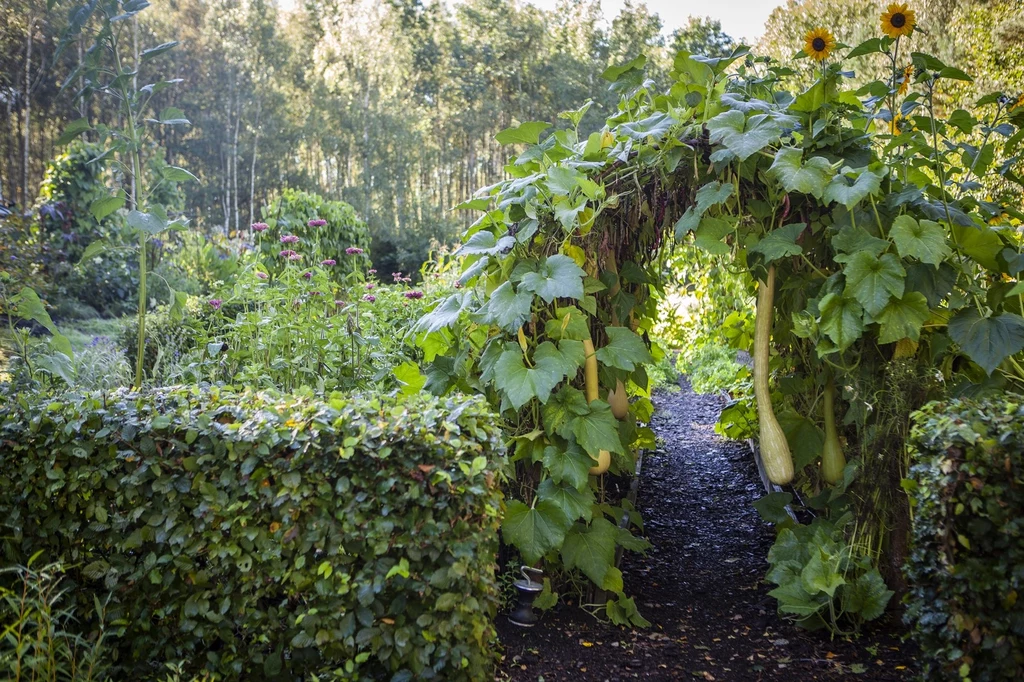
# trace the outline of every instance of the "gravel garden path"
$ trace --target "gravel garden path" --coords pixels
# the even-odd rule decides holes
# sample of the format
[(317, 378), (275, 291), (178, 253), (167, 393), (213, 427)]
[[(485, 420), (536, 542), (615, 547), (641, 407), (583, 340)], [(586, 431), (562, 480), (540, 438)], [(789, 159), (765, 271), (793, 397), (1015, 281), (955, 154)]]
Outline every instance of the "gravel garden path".
[(504, 657), (499, 679), (520, 682), (659, 680), (760, 681), (862, 680), (876, 682), (912, 679), (915, 673), (911, 646), (898, 639), (903, 627), (894, 616), (873, 624), (857, 640), (830, 639), (827, 632), (808, 633), (779, 618), (763, 577), (767, 569), (766, 554), (773, 540), (772, 528), (760, 520), (751, 503), (763, 494), (755, 464), (745, 445), (723, 440), (712, 430), (722, 404), (716, 396), (696, 395), (684, 379), (680, 393), (660, 392), (652, 425), (660, 440), (660, 448), (644, 457), (637, 504), (644, 517), (646, 534), (653, 546), (647, 556), (628, 555), (623, 559), (626, 593), (635, 596), (641, 612), (653, 625), (646, 629), (621, 628), (600, 622), (573, 604), (563, 604), (545, 615), (538, 626), (524, 630), (510, 624), (503, 613), (497, 621)]

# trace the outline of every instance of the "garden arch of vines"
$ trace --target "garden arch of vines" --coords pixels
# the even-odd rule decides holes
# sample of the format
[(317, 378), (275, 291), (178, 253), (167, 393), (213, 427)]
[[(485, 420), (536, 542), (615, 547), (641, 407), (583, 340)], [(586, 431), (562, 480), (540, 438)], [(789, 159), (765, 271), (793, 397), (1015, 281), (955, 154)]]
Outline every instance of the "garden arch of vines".
[[(759, 435), (764, 462), (774, 483), (790, 485), (802, 504), (865, 561), (880, 568), (863, 579), (864, 611), (880, 611), (889, 596), (878, 575), (898, 589), (909, 512), (901, 484), (908, 466), (906, 442), (909, 413), (929, 399), (940, 385), (968, 392), (1024, 383), (1024, 370), (1011, 357), (1024, 346), (1021, 288), (1007, 281), (1024, 267), (1012, 198), (1019, 195), (1018, 156), (1024, 105), (998, 93), (982, 98), (972, 112), (945, 108), (943, 95), (971, 80), (964, 73), (886, 36), (846, 50), (845, 59), (821, 62), (814, 85), (796, 94), (786, 88), (792, 72), (740, 49), (721, 59), (678, 54), (668, 92), (656, 92), (644, 76), (644, 56), (604, 73), (621, 102), (602, 130), (583, 137), (578, 128), (589, 105), (562, 114), (555, 133), (547, 122), (527, 122), (502, 132), (498, 141), (524, 149), (505, 167), (509, 177), (458, 207), (481, 212), (460, 249), (465, 263), (458, 290), (419, 322), (430, 390), (482, 392), (509, 423), (514, 471), (502, 532), (527, 563), (587, 577), (608, 598), (605, 612), (613, 622), (643, 624), (614, 561), (618, 549), (644, 550), (637, 512), (607, 489), (608, 474), (631, 474), (636, 450), (654, 446), (647, 366), (660, 351), (650, 340), (674, 242), (685, 242), (725, 265), (758, 298), (755, 333), (738, 335), (754, 354), (754, 395), (727, 408), (721, 421), (735, 435)], [(883, 77), (855, 91), (843, 85), (861, 60), (890, 66)], [(762, 515), (781, 522), (794, 494), (777, 492), (761, 503)], [(798, 613), (800, 595), (778, 594), (781, 609)]]

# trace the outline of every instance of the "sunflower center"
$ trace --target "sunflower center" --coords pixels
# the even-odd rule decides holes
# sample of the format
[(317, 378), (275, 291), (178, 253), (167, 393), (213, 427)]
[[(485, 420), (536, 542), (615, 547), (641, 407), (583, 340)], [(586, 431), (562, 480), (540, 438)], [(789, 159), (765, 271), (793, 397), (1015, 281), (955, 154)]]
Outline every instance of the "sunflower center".
[(896, 28), (903, 28), (906, 24), (906, 16), (902, 13), (894, 13), (891, 18), (891, 25)]
[(815, 37), (812, 42), (812, 46), (815, 51), (819, 52), (824, 51), (826, 47), (826, 43), (824, 39), (820, 37)]

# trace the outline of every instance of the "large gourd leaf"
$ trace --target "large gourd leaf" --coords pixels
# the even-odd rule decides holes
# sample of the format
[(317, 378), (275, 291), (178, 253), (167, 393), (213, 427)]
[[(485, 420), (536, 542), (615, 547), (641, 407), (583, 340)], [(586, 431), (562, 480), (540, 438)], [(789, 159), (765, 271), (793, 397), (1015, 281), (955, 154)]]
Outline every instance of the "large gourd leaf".
[(586, 487), (589, 476), (589, 470), (594, 464), (593, 459), (588, 455), (574, 442), (570, 442), (565, 448), (552, 445), (545, 447), (543, 455), (543, 462), (552, 480), (556, 483), (566, 485), (578, 490)]
[(820, 314), (819, 327), (835, 345), (839, 351), (843, 351), (861, 336), (864, 330), (862, 305), (852, 297), (831, 293), (823, 297), (819, 303), (819, 310)]
[(580, 570), (597, 585), (603, 584), (607, 572), (613, 566), (617, 534), (617, 527), (606, 519), (602, 517), (593, 521), (588, 528), (581, 524), (575, 524), (570, 532), (565, 537), (561, 552), (563, 562), (566, 568)]
[(605, 328), (609, 341), (596, 352), (597, 359), (606, 366), (633, 372), (637, 365), (653, 362), (653, 359), (646, 345), (638, 335), (629, 328), (610, 326)]
[(498, 133), (494, 138), (498, 143), (503, 145), (519, 143), (532, 145), (537, 144), (541, 133), (551, 126), (548, 122), (528, 121), (517, 126), (508, 128)]
[(859, 252), (852, 256), (846, 266), (844, 272), (846, 279), (846, 292), (853, 295), (868, 313), (874, 316), (880, 313), (888, 303), (891, 297), (903, 297), (906, 273), (897, 257), (892, 254), (884, 254), (879, 257), (867, 252)]
[(880, 325), (879, 342), (884, 344), (897, 342), (906, 337), (917, 342), (920, 337), (920, 331), (924, 323), (929, 318), (929, 309), (928, 302), (924, 295), (918, 292), (908, 292), (901, 298), (893, 298), (877, 318)]
[(960, 312), (949, 321), (948, 328), (950, 337), (958, 344), (965, 354), (990, 374), (1008, 357), (1024, 349), (1024, 319), (1019, 315), (1008, 313), (984, 317), (974, 308), (969, 308)]
[(527, 368), (521, 350), (514, 347), (504, 351), (495, 364), (494, 371), (496, 387), (505, 394), (513, 408), (517, 410), (535, 397), (540, 403), (546, 403), (552, 391), (565, 375), (567, 368), (573, 364), (550, 342), (544, 342), (535, 350), (532, 368)]
[(524, 560), (530, 564), (536, 563), (548, 552), (561, 546), (572, 523), (558, 506), (550, 501), (538, 500), (535, 507), (531, 508), (519, 500), (513, 500), (507, 503), (505, 517), (502, 523), (502, 533), (504, 538), (519, 550)]
[(864, 199), (878, 190), (882, 179), (881, 175), (867, 169), (863, 169), (852, 182), (848, 177), (849, 173), (842, 173), (834, 176), (825, 191), (823, 199), (827, 202), (838, 202), (850, 210)]
[(917, 221), (913, 217), (906, 215), (901, 215), (894, 220), (890, 233), (890, 237), (895, 243), (899, 253), (903, 258), (914, 257), (924, 263), (938, 266), (951, 252), (946, 240), (945, 231), (940, 223), (928, 220)]
[(998, 234), (988, 226), (970, 226), (954, 226), (954, 236), (961, 251), (986, 268), (994, 272), (1000, 272), (1001, 270), (997, 257), (1004, 245)]
[(538, 272), (527, 272), (521, 279), (520, 288), (534, 293), (542, 298), (546, 303), (550, 303), (556, 298), (565, 298), (582, 299), (584, 295), (583, 279), (586, 275), (585, 271), (577, 265), (573, 259), (565, 255), (557, 254), (548, 257)]
[(487, 230), (482, 230), (473, 234), (456, 252), (457, 255), (471, 255), (475, 254), (494, 255), (512, 248), (515, 244), (515, 238), (508, 235), (503, 236), (499, 239), (491, 232)]
[(543, 501), (549, 501), (559, 507), (568, 519), (575, 521), (581, 518), (589, 523), (592, 517), (592, 509), (595, 501), (593, 492), (590, 487), (585, 485), (578, 489), (572, 486), (556, 485), (554, 481), (549, 478), (542, 482), (537, 491), (538, 498)]
[(467, 291), (456, 293), (446, 298), (429, 313), (419, 319), (414, 328), (417, 331), (436, 332), (457, 322), (462, 312), (467, 309), (472, 300), (472, 293)]
[(872, 620), (881, 616), (894, 593), (888, 589), (877, 568), (873, 568), (858, 577), (844, 592), (848, 601), (848, 607), (852, 612), (857, 613), (865, 620)]
[(608, 403), (601, 400), (595, 400), (590, 403), (588, 414), (578, 415), (572, 419), (571, 428), (576, 440), (594, 460), (598, 458), (600, 451), (604, 450), (621, 454), (625, 454), (619, 437), (618, 422), (615, 418)]
[(590, 410), (583, 392), (578, 389), (566, 384), (543, 405), (541, 409), (542, 419), (545, 430), (549, 435), (556, 433), (567, 438), (571, 435), (571, 420), (578, 415), (587, 414)]
[(678, 238), (687, 233), (697, 229), (701, 219), (708, 209), (714, 206), (722, 204), (732, 196), (734, 189), (733, 184), (723, 184), (716, 180), (703, 185), (696, 193), (695, 204), (686, 210), (675, 226), (675, 234)]
[(478, 319), (484, 323), (496, 324), (506, 331), (514, 333), (529, 317), (534, 296), (531, 291), (515, 291), (511, 282), (507, 281), (493, 291), (488, 302), (478, 313)]
[(707, 126), (710, 133), (710, 141), (714, 144), (721, 144), (740, 160), (744, 161), (779, 138), (781, 130), (775, 121), (767, 114), (756, 114), (748, 119), (742, 111), (730, 110), (718, 115), (708, 121)]
[(782, 147), (776, 154), (774, 161), (768, 172), (769, 176), (776, 178), (782, 185), (787, 192), (798, 192), (810, 195), (820, 199), (834, 174), (830, 162), (822, 157), (811, 157), (805, 164), (802, 159), (803, 153), (801, 149), (790, 147)]
[(760, 253), (764, 256), (766, 262), (772, 262), (788, 256), (799, 255), (802, 251), (802, 247), (795, 242), (803, 232), (806, 226), (804, 223), (793, 223), (771, 231), (749, 251)]
[(831, 562), (822, 558), (822, 550), (816, 549), (811, 551), (811, 557), (802, 570), (801, 577), (804, 589), (809, 593), (823, 592), (830, 597), (834, 596), (836, 590), (846, 582), (842, 576), (836, 571)]

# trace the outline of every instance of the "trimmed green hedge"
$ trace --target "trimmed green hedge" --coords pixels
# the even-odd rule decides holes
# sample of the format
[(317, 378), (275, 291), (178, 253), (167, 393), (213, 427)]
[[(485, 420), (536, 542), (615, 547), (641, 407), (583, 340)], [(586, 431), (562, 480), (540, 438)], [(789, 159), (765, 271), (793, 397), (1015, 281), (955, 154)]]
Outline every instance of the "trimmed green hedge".
[(911, 585), (906, 618), (922, 651), (921, 659), (925, 678), (990, 682), (1024, 679), (1024, 457), (1024, 396), (1007, 394), (986, 402), (963, 400), (929, 404), (916, 413), (911, 442), (917, 451), (908, 489), (915, 504), (911, 556), (905, 572)]
[(24, 563), (36, 552), (65, 563), (80, 617), (91, 612), (93, 596), (112, 599), (108, 616), (123, 624), (118, 646), (119, 679), (155, 679), (154, 661), (185, 660), (190, 674), (204, 668), (230, 679), (278, 679), (411, 680), (477, 680), (487, 678), (492, 665), (497, 589), (494, 574), (500, 494), (495, 478), (501, 463), (501, 433), (493, 416), (480, 400), (453, 401), (420, 396), (410, 399), (332, 396), (329, 400), (191, 387), (112, 396), (69, 396), (35, 405), (25, 398), (0, 410), (0, 544), (6, 561)]

